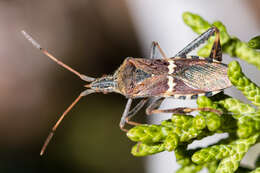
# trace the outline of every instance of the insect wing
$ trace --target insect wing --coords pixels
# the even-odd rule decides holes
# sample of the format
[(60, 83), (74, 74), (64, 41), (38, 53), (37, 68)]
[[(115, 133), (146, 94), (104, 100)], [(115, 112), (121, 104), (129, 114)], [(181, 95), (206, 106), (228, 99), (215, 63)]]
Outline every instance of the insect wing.
[(167, 60), (163, 59), (146, 59), (136, 58), (134, 59), (130, 59), (130, 61), (136, 68), (141, 70), (147, 73), (155, 75), (160, 75), (167, 74), (169, 70), (168, 71), (169, 62)]
[(133, 89), (130, 94), (134, 96), (135, 97), (147, 97), (156, 96), (160, 96), (164, 95), (165, 91), (166, 93), (168, 89), (168, 77), (165, 75), (158, 75), (151, 77), (136, 85)]
[[(176, 76), (178, 79), (182, 80), (185, 84), (191, 88), (196, 89), (202, 90), (206, 92), (209, 91), (215, 91), (219, 90), (224, 89), (231, 86), (231, 84), (228, 78), (227, 73), (227, 67), (225, 64), (219, 63), (213, 63), (201, 60), (193, 61), (195, 60), (191, 61), (190, 60), (190, 64), (186, 63), (179, 63), (176, 60), (177, 71), (179, 71)], [(178, 64), (183, 67), (182, 68), (178, 67)], [(178, 70), (178, 69), (182, 69), (183, 70)]]

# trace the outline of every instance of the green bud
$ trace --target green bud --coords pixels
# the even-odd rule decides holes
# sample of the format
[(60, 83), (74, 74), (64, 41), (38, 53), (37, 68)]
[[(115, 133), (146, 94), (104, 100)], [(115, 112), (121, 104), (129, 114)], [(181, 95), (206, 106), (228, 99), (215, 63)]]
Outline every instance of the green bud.
[(199, 164), (205, 163), (207, 162), (211, 162), (213, 161), (222, 159), (234, 153), (234, 151), (231, 146), (223, 145), (216, 145), (214, 146), (202, 149), (194, 154), (193, 153), (192, 160), (193, 162)]
[(206, 21), (198, 15), (188, 12), (184, 12), (186, 13), (183, 13), (183, 21), (192, 28), (193, 31), (199, 34), (201, 34), (211, 27), (211, 25)]
[(165, 148), (163, 144), (150, 145), (142, 143), (138, 143), (132, 147), (131, 153), (135, 156), (145, 156), (161, 152), (165, 150)]
[(260, 173), (260, 167), (259, 167), (254, 170), (248, 173)]
[[(183, 19), (186, 24), (195, 32), (199, 34), (201, 34), (211, 27), (215, 26), (219, 29), (220, 33), (220, 41), (222, 45), (223, 51), (225, 53), (229, 54), (230, 56), (237, 57), (249, 63), (255, 65), (259, 70), (260, 68), (260, 52), (257, 51), (249, 47), (248, 44), (241, 41), (237, 38), (233, 37), (230, 37), (225, 27), (221, 22), (217, 21), (212, 24), (209, 23), (201, 17), (199, 15), (188, 12), (184, 12), (186, 13), (183, 13)], [(212, 46), (212, 42), (213, 38), (211, 38), (210, 40), (209, 38), (209, 43), (198, 51), (198, 55), (201, 56), (207, 57), (210, 53)], [(253, 41), (254, 45), (259, 45), (259, 38), (257, 38)]]
[(173, 125), (177, 127), (179, 127), (183, 129), (187, 129), (191, 127), (191, 123), (192, 123), (193, 116), (185, 115), (173, 115), (171, 120), (172, 120)]
[(179, 141), (179, 137), (175, 134), (170, 134), (172, 135), (168, 135), (165, 140), (164, 142), (165, 148), (167, 151), (171, 151), (175, 149), (178, 145)]
[(211, 131), (215, 131), (220, 128), (221, 124), (221, 120), (220, 116), (214, 113), (210, 112), (207, 114), (206, 120), (206, 124), (209, 130)]
[(206, 121), (204, 117), (205, 116), (199, 115), (198, 115), (194, 117), (193, 120), (193, 128), (194, 126), (197, 130), (201, 130), (205, 128), (206, 126)]
[(240, 66), (238, 62), (236, 61), (232, 61), (228, 66), (228, 75), (230, 80), (233, 85), (243, 92), (243, 93), (251, 102), (257, 106), (260, 106), (260, 89), (257, 85), (252, 82), (243, 74)]
[[(244, 114), (256, 112), (256, 111), (253, 107), (248, 104), (243, 103), (240, 101), (236, 99), (232, 98), (228, 98), (226, 99), (220, 100), (218, 103), (226, 109), (231, 112), (235, 113), (235, 114)], [(239, 117), (233, 117), (236, 119), (240, 118), (240, 116), (240, 115), (239, 116)]]
[(163, 127), (158, 125), (139, 125), (141, 126), (136, 126), (128, 131), (127, 134), (128, 138), (132, 140), (132, 141), (141, 142), (148, 144), (154, 143), (157, 142), (163, 141), (167, 135), (166, 131), (169, 129), (167, 127)]
[(204, 108), (210, 107), (211, 108), (213, 104), (213, 103), (208, 97), (204, 96), (199, 96), (201, 97), (198, 97), (197, 101), (198, 107), (206, 107)]
[(255, 49), (260, 49), (260, 36), (257, 36), (253, 38), (248, 42), (248, 47)]
[(251, 138), (244, 139), (240, 139), (233, 142), (228, 146), (231, 146), (232, 148), (232, 152), (234, 153), (230, 154), (230, 156), (225, 158), (222, 160), (221, 161), (216, 171), (216, 173), (229, 172), (231, 173), (236, 171), (238, 167), (240, 162), (245, 154), (252, 145), (255, 144), (256, 141), (259, 135), (258, 134), (256, 135), (249, 137)]

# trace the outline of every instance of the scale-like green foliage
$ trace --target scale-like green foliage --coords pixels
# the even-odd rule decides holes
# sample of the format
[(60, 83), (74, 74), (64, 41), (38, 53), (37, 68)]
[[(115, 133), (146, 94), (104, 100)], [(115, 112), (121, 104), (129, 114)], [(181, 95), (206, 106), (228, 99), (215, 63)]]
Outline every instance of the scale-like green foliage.
[(248, 45), (248, 47), (255, 49), (260, 49), (260, 36), (257, 36), (253, 38), (247, 43)]
[(258, 168), (257, 168), (254, 170), (249, 173), (260, 173), (260, 167)]
[(228, 72), (229, 78), (233, 85), (235, 85), (239, 90), (243, 92), (243, 93), (247, 98), (248, 100), (253, 101), (251, 102), (257, 106), (260, 106), (260, 88), (255, 84), (248, 79), (242, 72), (240, 65), (235, 61), (234, 61), (229, 64), (229, 68)]
[[(260, 128), (260, 110), (257, 109), (260, 105), (260, 88), (244, 75), (238, 62), (234, 61), (228, 65), (228, 75), (229, 79), (234, 86), (244, 94), (247, 99), (251, 101), (257, 108), (221, 93), (210, 98), (203, 96), (198, 98), (197, 103), (199, 108), (211, 108), (219, 110), (223, 113), (221, 116), (212, 112), (200, 112), (197, 116), (185, 115), (180, 115), (174, 114), (170, 120), (166, 120), (157, 125), (142, 125), (133, 127), (127, 134), (128, 138), (138, 143), (132, 149), (133, 156), (145, 156), (165, 151), (174, 151), (178, 163), (182, 166), (177, 172), (180, 173), (195, 173), (199, 171), (204, 167), (208, 169), (210, 173), (226, 173), (241, 172), (260, 173), (260, 168), (258, 163), (256, 163), (256, 169), (250, 172), (248, 168), (239, 167), (240, 162), (251, 146), (259, 142)], [(206, 21), (198, 15), (187, 12), (183, 14), (184, 22), (200, 35), (213, 25), (217, 27), (220, 31), (220, 38), (224, 53), (240, 58), (254, 65), (260, 69), (260, 53), (256, 51), (260, 46), (260, 37), (254, 38), (247, 43), (241, 42), (238, 38), (232, 37), (228, 34), (224, 25), (220, 22), (215, 22), (211, 24)], [(195, 140), (199, 140), (205, 137), (210, 136), (216, 133), (224, 133), (228, 133), (229, 137), (205, 148), (200, 148), (193, 150), (188, 150), (187, 146)], [(207, 57), (210, 53), (214, 38), (211, 38), (206, 46), (200, 49), (198, 53), (201, 56)]]
[[(211, 27), (215, 26), (219, 29), (220, 33), (220, 40), (223, 50), (223, 52), (229, 54), (230, 56), (237, 57), (249, 63), (255, 65), (259, 70), (260, 68), (260, 52), (257, 51), (249, 47), (247, 43), (241, 41), (237, 38), (236, 37), (232, 37), (228, 34), (225, 26), (219, 21), (214, 22), (211, 24), (206, 21), (198, 15), (190, 13), (191, 12), (185, 12), (183, 15), (183, 19), (186, 24), (190, 27), (191, 27), (193, 31), (199, 34), (201, 34)], [(199, 56), (208, 57), (210, 53), (214, 39), (214, 37), (212, 37), (207, 45), (199, 50), (198, 53)], [(259, 39), (256, 39), (252, 42), (256, 43)]]

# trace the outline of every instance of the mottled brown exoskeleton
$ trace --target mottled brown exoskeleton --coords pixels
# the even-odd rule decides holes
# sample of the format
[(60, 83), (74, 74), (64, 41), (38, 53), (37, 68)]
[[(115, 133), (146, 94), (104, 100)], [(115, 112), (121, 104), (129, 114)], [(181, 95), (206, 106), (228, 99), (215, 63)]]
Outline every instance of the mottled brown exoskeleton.
[[(42, 155), (58, 126), (64, 117), (79, 100), (82, 97), (92, 93), (101, 92), (105, 93), (114, 92), (124, 95), (128, 100), (120, 122), (120, 128), (125, 131), (127, 131), (124, 127), (125, 123), (133, 125), (139, 124), (129, 120), (152, 98), (153, 100), (149, 104), (146, 110), (146, 114), (161, 113), (188, 113), (196, 110), (211, 111), (219, 113), (217, 110), (206, 108), (178, 108), (162, 110), (158, 109), (163, 100), (168, 97), (172, 97), (178, 99), (195, 99), (200, 95), (211, 96), (221, 91), (226, 88), (232, 86), (227, 75), (227, 65), (222, 63), (221, 64), (222, 56), (219, 33), (218, 29), (216, 27), (212, 27), (189, 44), (182, 50), (173, 57), (169, 58), (167, 57), (157, 42), (153, 42), (152, 45), (150, 59), (138, 58), (134, 58), (130, 57), (125, 59), (123, 63), (113, 75), (97, 78), (93, 78), (79, 73), (65, 64), (58, 60), (44, 49), (31, 37), (27, 33), (23, 31), (22, 32), (27, 39), (37, 48), (54, 61), (65, 68), (77, 75), (83, 80), (90, 83), (85, 86), (87, 89), (81, 93), (62, 115), (53, 128), (46, 140), (41, 151), (41, 155)], [(188, 56), (186, 55), (210, 38), (209, 37), (215, 34), (215, 40), (209, 58), (204, 58), (196, 56)], [(141, 97), (141, 101), (131, 110), (130, 109), (133, 99), (136, 99)], [(162, 59), (155, 59), (155, 55), (159, 53), (161, 58)]]

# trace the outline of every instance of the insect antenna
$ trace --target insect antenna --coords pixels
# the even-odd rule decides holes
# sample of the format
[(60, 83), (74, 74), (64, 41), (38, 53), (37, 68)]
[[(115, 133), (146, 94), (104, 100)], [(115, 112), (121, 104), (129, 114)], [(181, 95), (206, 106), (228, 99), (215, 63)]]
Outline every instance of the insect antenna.
[(41, 157), (44, 153), (49, 143), (54, 135), (55, 132), (58, 127), (64, 118), (68, 113), (79, 101), (82, 97), (95, 92), (94, 90), (88, 89), (84, 91), (71, 103), (71, 104), (64, 112), (60, 117), (54, 126), (53, 126), (51, 131), (45, 141), (40, 152)]
[[(62, 62), (56, 58), (45, 49), (41, 47), (39, 43), (38, 43), (27, 33), (23, 30), (21, 32), (28, 41), (31, 42), (32, 45), (38, 49), (44, 54), (59, 65), (63, 67), (73, 73), (79, 77), (83, 80), (88, 82), (92, 82), (96, 80), (96, 79), (82, 74), (78, 72), (72, 68)], [(45, 141), (40, 153), (40, 155), (43, 155), (56, 130), (64, 118), (68, 113), (79, 101), (82, 97), (95, 92), (97, 92), (91, 89), (86, 89), (88, 90), (83, 91), (71, 104), (64, 112), (60, 117), (54, 126), (53, 126), (51, 131)]]
[(23, 30), (21, 32), (28, 41), (32, 43), (32, 45), (38, 49), (44, 54), (59, 65), (63, 67), (73, 73), (78, 76), (83, 80), (89, 82), (91, 82), (95, 80), (96, 79), (82, 74), (78, 72), (72, 68), (62, 62), (56, 58), (45, 49), (41, 47), (39, 43), (38, 43), (27, 33)]

